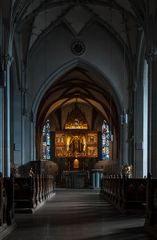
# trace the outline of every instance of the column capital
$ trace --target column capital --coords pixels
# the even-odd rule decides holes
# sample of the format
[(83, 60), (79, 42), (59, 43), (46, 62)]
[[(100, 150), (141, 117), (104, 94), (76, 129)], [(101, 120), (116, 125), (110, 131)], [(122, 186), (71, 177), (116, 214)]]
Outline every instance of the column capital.
[(6, 55), (2, 55), (1, 54), (0, 59), (2, 70), (6, 70), (6, 68), (8, 65), (11, 66), (13, 59), (13, 57), (8, 54)]
[(13, 57), (9, 55), (0, 55), (0, 87), (6, 87), (6, 81), (7, 67), (11, 67), (12, 61), (13, 61)]
[(154, 51), (150, 51), (146, 53), (145, 57), (148, 65), (152, 63), (152, 62), (157, 60), (157, 50), (155, 49)]

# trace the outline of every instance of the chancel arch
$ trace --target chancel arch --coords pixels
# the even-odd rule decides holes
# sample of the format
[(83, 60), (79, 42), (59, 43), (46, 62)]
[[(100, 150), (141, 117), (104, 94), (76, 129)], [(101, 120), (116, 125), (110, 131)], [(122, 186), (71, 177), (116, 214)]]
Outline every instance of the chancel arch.
[[(42, 140), (41, 133), (44, 125), (49, 118), (50, 125), (53, 125), (53, 131), (51, 128), (51, 144), (50, 159), (46, 159), (55, 161), (58, 165), (59, 169), (58, 184), (63, 184), (62, 180), (67, 178), (69, 173), (74, 171), (87, 173), (87, 171), (92, 172), (92, 169), (97, 168), (98, 163), (108, 159), (110, 163), (107, 163), (113, 167), (108, 168), (108, 173), (112, 174), (114, 170), (119, 168), (119, 163), (121, 147), (120, 148), (121, 130), (122, 126), (119, 119), (120, 109), (118, 101), (116, 103), (117, 96), (113, 95), (114, 91), (105, 81), (104, 86), (102, 82), (96, 84), (96, 74), (91, 73), (87, 70), (78, 66), (65, 74), (53, 83), (49, 89), (45, 93), (39, 105), (36, 124), (37, 128), (36, 135), (37, 159), (42, 160), (41, 149), (41, 144)], [(102, 153), (102, 124), (105, 122), (111, 132), (106, 134), (104, 146), (105, 148), (106, 158), (103, 158)], [(109, 158), (107, 154), (108, 150), (111, 153)], [(112, 140), (110, 134), (112, 131)]]

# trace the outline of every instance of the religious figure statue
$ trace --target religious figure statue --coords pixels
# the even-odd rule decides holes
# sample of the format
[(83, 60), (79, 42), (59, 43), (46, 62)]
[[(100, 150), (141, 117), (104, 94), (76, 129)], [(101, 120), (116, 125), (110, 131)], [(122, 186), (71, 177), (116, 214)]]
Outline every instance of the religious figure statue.
[(86, 151), (86, 141), (85, 136), (79, 135), (75, 136), (77, 135), (73, 136), (68, 136), (66, 142), (66, 148), (68, 155), (74, 155), (80, 153), (80, 154)]

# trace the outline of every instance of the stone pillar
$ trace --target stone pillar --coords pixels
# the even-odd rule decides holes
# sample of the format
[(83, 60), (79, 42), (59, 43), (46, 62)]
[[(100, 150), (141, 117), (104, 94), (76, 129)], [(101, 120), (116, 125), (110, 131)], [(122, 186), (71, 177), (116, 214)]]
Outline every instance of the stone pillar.
[(4, 89), (1, 84), (0, 89), (0, 171), (3, 175), (4, 169), (4, 128), (3, 126), (4, 122)]
[(0, 116), (1, 114), (0, 121), (0, 129), (1, 127), (0, 136), (1, 134), (0, 141), (0, 151), (1, 165), (1, 170), (3, 174), (3, 176), (10, 176), (10, 155), (11, 157), (10, 148), (10, 116), (10, 68), (12, 60), (12, 59), (8, 53), (9, 45), (8, 47), (9, 41), (9, 35), (8, 14), (9, 4), (6, 0), (5, 4), (0, 5), (0, 99)]
[(32, 118), (31, 120), (31, 160), (36, 160), (36, 147), (35, 132), (35, 124)]
[(31, 115), (30, 110), (28, 104), (29, 96), (27, 82), (26, 74), (27, 72), (27, 67), (26, 63), (23, 63), (22, 66), (22, 83), (21, 100), (22, 110), (21, 115), (22, 113), (21, 120), (21, 138), (22, 154), (21, 164), (24, 164), (31, 160), (31, 122)]
[(147, 60), (145, 60), (143, 76), (143, 176), (147, 176), (148, 174), (148, 142), (148, 65), (146, 61)]
[(148, 1), (146, 2), (146, 6), (143, 10), (143, 16), (144, 16), (142, 24), (143, 24), (144, 33), (145, 37), (145, 44), (146, 58), (148, 65), (148, 173), (152, 173), (152, 178), (156, 178), (157, 176), (157, 78), (157, 36), (156, 31), (157, 19), (156, 17), (157, 1), (153, 0), (152, 1)]
[(135, 177), (143, 177), (143, 147), (142, 143), (143, 139), (143, 101), (143, 87), (142, 80), (140, 80), (138, 84), (134, 94), (134, 139), (135, 143), (134, 156), (134, 168), (133, 172)]
[(5, 56), (4, 57), (4, 80), (5, 84), (4, 93), (4, 176), (9, 177), (10, 177), (11, 159), (11, 127), (10, 129), (11, 121), (11, 113), (10, 100), (11, 102), (10, 95), (10, 70), (12, 59), (9, 55)]
[(128, 120), (126, 111), (124, 111), (121, 116), (121, 140), (122, 152), (122, 156), (121, 165), (125, 165), (128, 164)]
[(148, 172), (150, 172), (151, 173), (153, 178), (157, 178), (157, 57), (155, 54), (151, 54), (147, 57), (148, 67)]
[(31, 141), (32, 143), (31, 134), (31, 122), (29, 112), (28, 113), (24, 113), (26, 114), (22, 116), (22, 159), (21, 164), (24, 164), (31, 160), (32, 160), (31, 157)]

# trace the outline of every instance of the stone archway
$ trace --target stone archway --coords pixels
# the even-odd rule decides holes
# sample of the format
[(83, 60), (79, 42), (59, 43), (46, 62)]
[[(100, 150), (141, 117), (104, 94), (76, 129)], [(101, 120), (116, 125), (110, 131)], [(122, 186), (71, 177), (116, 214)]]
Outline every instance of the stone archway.
[[(104, 118), (109, 122), (113, 131), (115, 136), (114, 141), (114, 151), (113, 158), (116, 162), (120, 157), (120, 145), (116, 144), (120, 142), (120, 124), (118, 116), (119, 108), (118, 104), (114, 101), (113, 89), (107, 91), (106, 88), (102, 86), (99, 80), (97, 83), (97, 75), (90, 72), (86, 70), (82, 67), (78, 66), (73, 68), (68, 71), (61, 77), (53, 83), (51, 85), (47, 90), (40, 103), (39, 106), (36, 119), (36, 137), (37, 155), (37, 159), (41, 159), (41, 130), (44, 122), (50, 115), (54, 113), (57, 123), (54, 128), (58, 130), (63, 130), (63, 126), (68, 113), (68, 108), (72, 108), (77, 100), (80, 105), (84, 110), (87, 117), (88, 115), (90, 124), (89, 125), (91, 130), (96, 130), (101, 131), (101, 124)], [(104, 85), (108, 85), (106, 80)], [(100, 158), (100, 155), (97, 157)]]

